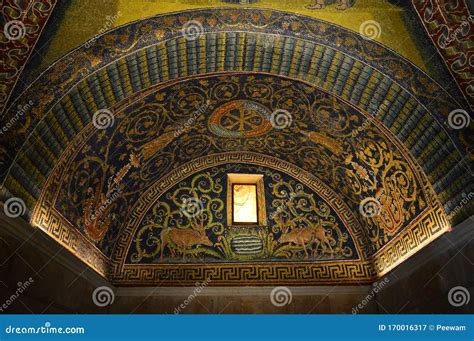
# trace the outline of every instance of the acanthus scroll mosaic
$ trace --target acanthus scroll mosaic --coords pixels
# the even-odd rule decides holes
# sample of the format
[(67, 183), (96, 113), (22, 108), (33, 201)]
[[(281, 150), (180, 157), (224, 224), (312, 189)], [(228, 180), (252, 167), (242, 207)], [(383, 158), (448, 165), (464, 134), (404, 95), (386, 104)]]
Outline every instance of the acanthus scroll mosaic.
[(1, 5), (2, 27), (0, 45), (0, 51), (2, 51), (2, 62), (0, 66), (0, 114), (2, 114), (18, 80), (44, 28), (56, 5), (57, 0), (33, 0), (25, 2), (12, 0), (2, 0)]
[[(131, 247), (127, 257), (127, 263), (161, 263), (190, 261), (208, 263), (218, 261), (246, 261), (277, 260), (282, 261), (358, 259), (358, 255), (349, 232), (335, 211), (318, 195), (298, 181), (280, 172), (260, 166), (254, 166), (239, 164), (228, 164), (197, 173), (185, 180), (180, 182), (158, 198), (157, 202), (147, 211), (137, 226)], [(233, 226), (226, 218), (225, 209), (227, 182), (226, 175), (230, 173), (264, 174), (266, 205), (259, 207), (267, 210), (268, 221), (259, 226)], [(190, 198), (198, 205), (196, 212), (187, 215), (182, 203)]]
[[(37, 206), (44, 209), (35, 211), (31, 222), (40, 226), (45, 206), (64, 217), (70, 225), (78, 227), (75, 233), (89, 240), (90, 247), (99, 251), (114, 264), (113, 277), (120, 281), (124, 271), (142, 262), (151, 268), (171, 263), (184, 264), (192, 260), (231, 265), (235, 261), (270, 261), (281, 267), (286, 261), (301, 262), (348, 262), (347, 266), (369, 261), (383, 253), (382, 249), (413, 228), (422, 217), (430, 216), (438, 209), (436, 197), (420, 170), (400, 143), (374, 119), (368, 117), (343, 101), (307, 84), (288, 79), (261, 74), (231, 74), (196, 78), (171, 84), (155, 91), (115, 113), (114, 124), (106, 129), (98, 130), (91, 124), (84, 129), (81, 140), (72, 145), (50, 177)], [(262, 173), (280, 174), (282, 181), (270, 180), (268, 190), (279, 188), (267, 200), (268, 207), (277, 206), (286, 200), (278, 192), (297, 192), (299, 206), (274, 214), (267, 212), (270, 222), (266, 229), (229, 230), (225, 217), (225, 185), (217, 180), (228, 166), (213, 168), (212, 162), (202, 169), (195, 169), (196, 160), (222, 154), (228, 155), (227, 163), (258, 164)], [(199, 220), (181, 216), (178, 208), (183, 195), (194, 199), (201, 192), (204, 213)], [(291, 125), (276, 128), (271, 125), (271, 113), (281, 109), (291, 115)], [(362, 215), (360, 205), (367, 197), (378, 201), (377, 215)], [(160, 200), (150, 197), (148, 193), (158, 183), (169, 184)], [(125, 266), (117, 272), (117, 266), (125, 261), (130, 239), (124, 239), (136, 226), (137, 230)], [(187, 174), (180, 182), (164, 181), (167, 175), (178, 169)], [(312, 176), (325, 186), (309, 190), (303, 179)], [(246, 240), (259, 253), (242, 255)], [(448, 230), (447, 221), (440, 219), (442, 226), (436, 226), (435, 235)], [(298, 170), (282, 175), (279, 170), (285, 163)], [(144, 219), (129, 225), (130, 217), (137, 217), (134, 210), (144, 214)], [(411, 244), (407, 252), (415, 252), (422, 241)], [(384, 269), (397, 265), (396, 257)], [(368, 271), (366, 281), (376, 276)], [(248, 159), (242, 158), (242, 153), (250, 153)]]
[[(462, 189), (472, 186), (466, 170), (471, 160), (467, 154), (472, 148), (472, 124), (465, 129), (451, 130), (447, 127), (449, 113), (464, 106), (412, 64), (381, 45), (366, 39), (358, 34), (326, 22), (292, 13), (291, 25), (287, 21), (289, 13), (260, 9), (228, 8), (224, 9), (202, 9), (147, 18), (118, 28), (98, 37), (93, 48), (81, 47), (62, 58), (37, 79), (7, 110), (3, 118), (4, 123), (15, 121), (20, 129), (9, 129), (0, 138), (6, 147), (0, 150), (0, 176), (4, 180), (5, 197), (16, 196), (24, 198), (29, 214), (39, 199), (40, 190), (61, 155), (83, 127), (88, 124), (97, 110), (114, 107), (157, 86), (190, 77), (229, 72), (267, 73), (310, 83), (374, 116), (399, 137), (422, 166), (449, 212), (459, 203)], [(191, 42), (183, 36), (183, 24), (189, 20), (198, 20), (203, 25), (203, 35)], [(168, 135), (144, 148), (143, 158), (151, 157), (157, 145), (170, 142), (174, 132), (168, 131)], [(339, 144), (330, 138), (311, 132), (311, 137), (322, 140), (335, 151), (339, 150)], [(454, 211), (452, 219), (460, 219), (470, 212), (468, 206)], [(25, 108), (31, 102), (30, 109), (18, 117), (18, 107)], [(38, 159), (33, 151), (40, 148), (44, 158)], [(253, 129), (243, 128), (237, 134), (249, 134)], [(394, 220), (401, 221), (397, 214), (391, 214)], [(107, 197), (93, 202), (107, 202)], [(444, 176), (448, 171), (450, 175), (445, 182)], [(225, 129), (219, 133), (230, 133)]]

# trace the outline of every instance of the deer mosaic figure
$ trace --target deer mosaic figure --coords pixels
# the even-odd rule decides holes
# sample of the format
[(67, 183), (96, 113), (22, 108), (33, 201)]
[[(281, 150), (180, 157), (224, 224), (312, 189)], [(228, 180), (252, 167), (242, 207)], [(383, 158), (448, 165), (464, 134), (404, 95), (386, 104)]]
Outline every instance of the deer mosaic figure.
[(317, 243), (314, 253), (320, 244), (323, 251), (329, 251), (332, 255), (333, 251), (331, 244), (335, 244), (335, 239), (327, 234), (324, 228), (319, 222), (308, 227), (298, 228), (292, 230), (288, 232), (284, 231), (279, 240), (280, 243), (288, 243), (292, 245), (300, 246), (304, 251), (307, 258), (309, 257), (307, 248), (308, 244)]
[[(186, 252), (190, 250), (195, 246), (207, 246), (212, 247), (213, 243), (206, 234), (203, 224), (200, 224), (200, 226), (194, 229), (190, 227), (186, 228), (164, 228), (161, 232), (161, 240), (162, 242), (160, 259), (163, 260), (164, 249), (167, 245), (169, 247), (172, 257), (177, 257), (176, 248), (182, 253), (183, 261), (185, 260)], [(170, 247), (169, 242), (170, 241), (177, 247)]]
[(333, 255), (334, 251), (331, 245), (336, 243), (336, 241), (332, 236), (328, 235), (326, 231), (322, 225), (318, 223), (315, 227), (314, 235), (317, 245), (314, 250), (315, 253), (320, 244), (322, 249), (322, 250), (327, 252), (328, 251)]

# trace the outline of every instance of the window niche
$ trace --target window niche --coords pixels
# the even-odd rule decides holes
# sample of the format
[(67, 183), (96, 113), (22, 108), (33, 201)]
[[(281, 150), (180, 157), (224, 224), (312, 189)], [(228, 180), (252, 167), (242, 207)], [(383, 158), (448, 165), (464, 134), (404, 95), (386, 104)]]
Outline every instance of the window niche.
[(230, 225), (262, 226), (266, 225), (266, 215), (264, 189), (263, 175), (257, 174), (228, 174), (227, 203), (227, 220)]

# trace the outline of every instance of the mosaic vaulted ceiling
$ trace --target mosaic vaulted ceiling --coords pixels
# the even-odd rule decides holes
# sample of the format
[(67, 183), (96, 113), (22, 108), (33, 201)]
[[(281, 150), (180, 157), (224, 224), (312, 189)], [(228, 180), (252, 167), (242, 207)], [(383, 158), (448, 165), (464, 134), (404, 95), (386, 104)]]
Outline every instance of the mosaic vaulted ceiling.
[[(51, 235), (89, 265), (118, 285), (192, 283), (209, 278), (216, 284), (264, 283), (273, 282), (320, 284), (338, 281), (362, 282), (375, 280), (448, 229), (451, 223), (472, 213), (472, 204), (458, 208), (466, 190), (473, 190), (472, 176), (469, 172), (473, 127), (453, 130), (445, 124), (453, 111), (463, 108), (444, 89), (405, 59), (371, 40), (336, 26), (307, 17), (275, 11), (251, 9), (206, 9), (159, 16), (132, 23), (98, 37), (91, 45), (77, 49), (51, 67), (13, 104), (3, 120), (22, 127), (4, 132), (6, 147), (3, 168), (5, 197), (18, 197), (25, 201), (31, 223)], [(232, 226), (226, 214), (229, 172), (264, 174), (266, 222), (257, 226)], [(199, 216), (182, 215), (182, 198), (192, 198), (202, 206)], [(28, 106), (31, 112), (18, 116), (16, 109)], [(189, 22), (199, 33), (189, 37)], [(376, 210), (366, 213), (367, 204)]]

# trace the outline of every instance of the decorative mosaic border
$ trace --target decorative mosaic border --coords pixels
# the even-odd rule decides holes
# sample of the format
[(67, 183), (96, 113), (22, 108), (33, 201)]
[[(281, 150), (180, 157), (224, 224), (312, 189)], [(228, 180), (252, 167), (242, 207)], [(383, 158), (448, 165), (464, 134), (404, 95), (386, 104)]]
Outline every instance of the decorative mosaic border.
[(135, 286), (146, 285), (178, 286), (191, 286), (198, 282), (207, 281), (211, 286), (254, 285), (270, 285), (274, 284), (297, 285), (349, 284), (371, 282), (381, 277), (397, 265), (423, 248), (425, 245), (449, 230), (443, 210), (439, 207), (426, 213), (410, 228), (405, 230), (397, 241), (390, 244), (382, 251), (373, 258), (374, 262), (368, 261), (340, 261), (336, 263), (318, 263), (314, 264), (294, 263), (290, 264), (274, 263), (208, 265), (196, 264), (185, 264), (177, 266), (173, 264), (165, 265), (125, 265), (122, 271), (111, 275), (111, 279), (115, 285)]
[(198, 282), (206, 281), (212, 286), (253, 285), (275, 285), (279, 284), (294, 285), (318, 285), (340, 283), (348, 284), (353, 283), (363, 283), (372, 281), (377, 277), (370, 262), (356, 262), (352, 261), (339, 263), (293, 264), (230, 264), (207, 265), (185, 264), (178, 267), (174, 265), (152, 266), (126, 266), (118, 276), (114, 275), (110, 278), (115, 285), (128, 286), (153, 285), (180, 286), (191, 286)]
[(33, 226), (39, 228), (45, 232), (60, 244), (101, 275), (107, 278), (107, 272), (109, 261), (95, 246), (91, 245), (90, 241), (85, 237), (76, 229), (72, 225), (68, 223), (66, 219), (58, 213), (55, 209), (48, 206), (41, 205), (36, 208), (34, 217), (36, 218), (31, 222)]
[[(378, 271), (373, 270), (374, 273), (380, 272), (385, 273), (405, 259), (416, 252), (427, 243), (436, 237), (449, 230), (449, 226), (435, 196), (420, 167), (408, 157), (409, 163), (422, 186), (429, 203), (436, 211), (436, 215), (432, 215), (431, 208), (422, 215), (423, 219), (416, 218), (418, 222), (407, 227), (393, 242), (393, 246), (388, 246), (376, 255), (375, 260)], [(45, 193), (36, 209), (32, 223), (51, 233), (53, 237), (86, 262), (97, 271), (105, 276), (107, 272), (107, 265), (111, 265), (109, 275), (113, 278), (122, 278), (122, 271), (131, 271), (132, 266), (122, 264), (122, 269), (117, 268), (118, 263), (116, 261), (112, 264), (89, 242), (79, 232), (75, 231), (70, 235), (65, 231), (63, 226), (72, 228), (68, 222), (61, 222), (59, 228), (57, 222), (49, 223), (55, 219), (50, 219), (45, 211), (44, 200), (55, 200)], [(325, 188), (324, 184), (305, 171), (286, 162), (275, 158), (249, 152), (244, 152), (247, 156), (224, 157), (220, 154), (202, 158), (194, 161), (190, 164), (177, 169), (159, 181), (161, 185), (161, 192), (200, 168), (210, 168), (218, 163), (235, 162), (252, 162), (266, 166), (272, 165), (272, 167), (279, 170), (286, 169), (288, 174), (310, 184), (313, 178), (320, 187), (316, 192), (324, 194), (329, 197), (336, 196), (330, 189)], [(69, 160), (70, 156), (76, 153), (87, 138), (94, 130), (90, 123), (75, 139), (75, 144), (69, 146), (68, 151), (61, 156), (61, 162)], [(378, 123), (379, 127), (405, 155), (409, 154), (406, 147), (390, 134), (389, 130)], [(147, 198), (149, 203), (161, 193), (156, 191), (156, 187), (152, 187), (142, 198)], [(351, 212), (347, 210), (348, 216), (344, 217), (348, 226), (359, 226)], [(146, 211), (146, 205), (140, 200), (135, 208), (141, 212)], [(120, 254), (120, 248), (126, 253), (129, 245), (122, 245), (118, 242), (117, 250)], [(120, 109), (130, 105), (133, 101), (129, 99), (120, 104)], [(341, 212), (340, 206), (344, 207), (344, 202), (339, 199), (336, 211)], [(146, 273), (156, 273), (155, 265), (152, 270), (145, 268)], [(335, 281), (344, 280), (347, 276), (341, 275), (340, 279), (336, 278)], [(326, 278), (321, 282), (318, 278), (313, 279), (319, 283), (326, 283)], [(360, 276), (356, 276), (352, 280), (360, 282)], [(114, 255), (113, 260), (121, 259), (119, 255)], [(100, 258), (100, 262), (93, 262), (96, 256)], [(353, 263), (347, 263), (347, 266), (360, 266)], [(363, 245), (364, 239), (360, 239), (358, 245)], [(280, 264), (276, 262), (269, 265), (276, 266)], [(266, 158), (274, 159), (269, 163)], [(170, 265), (158, 265), (166, 268)], [(141, 270), (144, 265), (137, 265)], [(419, 221), (426, 222), (421, 226)], [(273, 272), (268, 269), (262, 272)], [(49, 181), (54, 181), (50, 175)], [(377, 261), (380, 255), (382, 261)], [(50, 224), (55, 227), (49, 229)], [(307, 283), (307, 277), (303, 280)], [(315, 264), (310, 265), (318, 268)], [(52, 213), (55, 217), (59, 215)]]
[[(0, 51), (2, 51), (2, 62), (0, 65), (0, 115), (6, 109), (6, 105), (23, 70), (45, 26), (55, 7), (57, 0), (39, 0), (25, 1), (21, 2), (12, 0), (2, 0), (2, 18), (6, 26), (10, 23), (14, 24), (10, 29), (2, 27), (1, 35), (4, 37), (3, 41), (0, 45)], [(10, 33), (16, 39), (8, 39), (5, 35), (5, 30)], [(22, 37), (17, 40), (16, 37)]]
[(321, 181), (306, 171), (288, 162), (274, 157), (251, 152), (229, 152), (225, 153), (215, 154), (196, 159), (177, 168), (160, 179), (144, 193), (130, 211), (129, 218), (123, 225), (119, 233), (120, 237), (116, 244), (111, 258), (115, 265), (114, 272), (121, 272), (125, 265), (126, 257), (136, 231), (145, 214), (161, 195), (179, 182), (193, 174), (212, 167), (230, 163), (244, 163), (254, 165), (260, 165), (280, 171), (298, 180), (319, 195), (337, 214), (351, 235), (358, 253), (361, 257), (366, 258), (366, 246), (368, 242), (359, 222), (352, 212), (342, 199)]
[(389, 244), (373, 257), (374, 264), (370, 261), (340, 261), (336, 264), (326, 263), (307, 264), (301, 263), (283, 264), (279, 263), (251, 264), (217, 264), (213, 265), (191, 264), (183, 264), (178, 266), (174, 264), (162, 265), (125, 265), (121, 272), (111, 274), (111, 279), (115, 285), (142, 285), (191, 286), (198, 282), (205, 281), (217, 286), (228, 285), (267, 285), (271, 284), (304, 285), (339, 284), (361, 283), (373, 281), (382, 276), (409, 257), (422, 249), (425, 245), (449, 230), (443, 209), (439, 207), (426, 211), (414, 225), (406, 229), (396, 241)]
[(111, 279), (115, 285), (140, 285), (189, 286), (194, 285), (198, 281), (206, 281), (213, 285), (263, 285), (276, 284), (299, 285), (345, 284), (369, 282), (381, 277), (406, 259), (420, 250), (427, 244), (449, 230), (443, 209), (437, 207), (426, 212), (411, 227), (404, 230), (397, 240), (391, 243), (368, 261), (340, 261), (336, 263), (314, 263), (310, 264), (298, 263), (284, 264), (280, 263), (228, 264), (203, 265), (199, 264), (137, 265), (125, 265), (121, 272), (111, 274)]
[[(100, 67), (104, 68), (108, 65), (113, 65), (108, 63), (118, 57), (129, 58), (120, 60), (119, 64), (121, 69), (119, 70), (127, 69), (128, 65), (135, 65), (134, 61), (140, 60), (149, 56), (142, 50), (132, 57), (123, 52), (131, 46), (126, 47), (119, 45), (120, 46), (110, 47), (112, 50), (105, 51), (103, 60), (100, 56), (88, 55), (93, 52), (87, 51), (88, 53), (84, 54), (84, 50), (79, 53), (80, 49), (74, 52), (72, 56), (70, 56), (59, 62), (56, 66), (52, 68), (64, 75), (64, 79), (67, 79), (64, 84), (57, 85), (48, 78), (52, 74), (47, 73), (43, 75), (38, 84), (36, 84), (30, 89), (26, 91), (30, 92), (35, 91), (35, 86), (39, 96), (41, 96), (40, 86), (45, 87), (51, 86), (54, 87), (58, 87), (58, 91), (53, 91), (54, 95), (49, 98), (42, 98), (45, 100), (41, 104), (41, 110), (34, 113), (36, 114), (44, 114), (49, 111), (61, 96), (68, 92), (73, 93), (71, 90), (80, 81), (84, 79), (84, 74), (91, 74), (90, 78), (80, 85), (78, 85), (79, 89), (79, 92), (85, 90), (88, 94), (87, 83), (96, 84), (106, 72)], [(392, 99), (395, 106), (386, 112), (378, 113), (384, 121), (393, 123), (394, 121), (399, 124), (403, 123), (403, 117), (411, 117), (416, 114), (417, 117), (425, 117), (425, 111), (423, 111), (423, 105), (417, 102), (418, 99), (427, 105), (425, 102), (433, 100), (433, 106), (440, 105), (442, 108), (441, 112), (447, 113), (447, 110), (455, 103), (447, 102), (451, 100), (441, 91), (437, 94), (437, 85), (432, 82), (426, 75), (422, 75), (420, 71), (412, 71), (413, 67), (407, 62), (402, 60), (401, 67), (405, 67), (413, 72), (407, 80), (403, 79), (403, 73), (397, 75), (397, 73), (386, 76), (382, 73), (379, 74), (382, 76), (377, 76), (377, 71), (371, 71), (367, 82), (372, 82), (372, 87), (364, 90), (377, 98), (381, 104), (384, 100), (383, 95), (379, 94), (378, 91), (382, 86), (386, 84), (386, 80), (392, 80), (394, 79), (402, 85), (411, 85), (412, 77), (415, 82), (425, 83), (431, 86), (430, 92), (436, 93), (434, 99), (427, 94), (423, 94), (423, 90), (419, 90), (420, 93), (415, 93), (416, 97), (411, 97), (413, 94), (409, 92), (397, 83), (394, 83), (394, 88), (386, 93), (385, 97)], [(322, 55), (327, 56), (332, 56), (331, 62), (323, 66), (330, 74), (335, 75), (334, 69), (346, 64), (350, 58), (346, 53), (349, 51), (340, 52), (337, 47), (332, 46)], [(156, 38), (161, 41), (163, 37), (167, 36), (170, 37), (174, 35), (179, 37), (174, 42), (170, 39), (164, 43), (160, 42), (163, 46), (171, 48), (168, 50), (163, 50), (168, 52), (181, 46), (185, 43), (185, 39), (179, 36), (180, 35), (179, 29), (176, 26), (174, 29), (164, 32), (157, 32), (156, 34), (160, 33), (160, 36)], [(323, 31), (329, 27), (331, 27), (331, 25), (314, 20), (310, 30), (307, 32), (285, 32), (289, 35), (296, 35), (305, 39), (314, 38), (312, 35), (321, 35), (323, 34), (318, 32), (318, 29), (323, 29)], [(304, 74), (305, 70), (308, 71), (305, 65), (300, 65), (298, 69), (288, 69), (285, 71), (288, 75), (306, 79), (309, 75), (314, 79), (318, 78), (316, 73), (312, 74)], [(385, 64), (383, 64), (385, 58), (374, 58), (373, 60), (360, 62), (362, 66), (360, 72), (366, 69), (370, 69), (371, 65), (375, 68), (383, 69)], [(372, 42), (362, 42), (363, 44), (356, 48), (361, 48), (360, 54), (364, 55), (366, 49), (370, 50), (372, 48), (381, 55), (388, 52), (380, 46)], [(328, 34), (334, 37), (338, 36), (337, 30), (341, 30), (340, 34), (355, 35), (350, 37), (357, 41), (361, 39), (354, 34), (341, 29), (332, 27), (336, 32), (332, 31), (326, 34), (324, 38), (328, 44), (332, 44), (331, 39), (327, 40)], [(144, 48), (156, 37), (146, 36), (145, 37), (150, 40), (143, 39), (143, 37), (137, 39), (136, 41), (132, 42), (132, 48)], [(143, 22), (139, 22), (119, 29), (126, 31), (124, 33), (131, 32), (130, 28), (138, 28), (136, 32), (140, 32), (140, 28)], [(259, 30), (263, 30), (259, 28), (246, 16), (244, 16), (246, 26), (246, 29)], [(301, 51), (302, 47), (301, 43), (307, 43), (306, 40), (293, 39), (295, 45), (289, 44), (294, 47), (294, 51)], [(227, 35), (233, 39), (241, 39), (241, 37), (251, 33), (240, 32), (238, 33), (229, 32), (224, 35)], [(376, 108), (372, 107), (372, 102), (364, 97), (365, 109), (370, 112), (376, 113)], [(169, 76), (172, 76), (174, 71), (180, 77), (182, 70), (178, 68), (177, 71), (170, 68), (166, 79), (159, 79), (159, 81), (169, 80)], [(334, 79), (332, 90), (336, 91), (342, 91), (339, 89), (340, 83), (336, 76)], [(398, 114), (400, 107), (404, 109), (404, 115), (401, 120), (399, 116), (391, 117), (392, 111)], [(212, 26), (211, 21), (206, 19), (205, 28), (210, 31), (216, 30), (215, 26)], [(306, 60), (309, 66), (312, 59), (312, 56), (299, 56), (298, 58)], [(162, 50), (161, 51), (157, 48), (149, 52), (156, 58)], [(76, 60), (75, 57), (85, 62), (81, 65), (73, 65), (72, 61)], [(206, 11), (196, 11), (196, 13), (190, 16), (190, 18), (200, 16)], [(87, 116), (91, 114), (86, 112), (78, 114), (82, 118), (85, 118), (81, 114), (86, 116), (85, 122), (88, 122), (89, 118)], [(277, 28), (278, 22), (276, 21), (272, 21), (269, 31), (271, 33), (270, 29)], [(135, 91), (135, 84), (128, 84), (128, 91), (131, 92)], [(290, 39), (278, 43), (282, 48), (287, 46), (287, 42), (292, 40)], [(393, 262), (389, 261), (384, 261), (388, 266), (380, 266), (380, 269), (387, 269)], [(60, 106), (64, 112), (69, 107), (62, 102)], [(72, 103), (72, 97), (67, 97), (70, 95), (66, 95), (65, 102)], [(153, 20), (163, 20), (163, 17), (170, 18), (173, 16), (169, 15), (157, 18), (153, 18)], [(120, 75), (116, 65), (110, 69), (116, 69), (114, 75)], [(423, 158), (430, 159), (430, 153), (426, 153)], [(185, 75), (192, 75), (193, 73), (186, 69)], [(13, 172), (15, 176), (25, 174), (21, 172)], [(345, 86), (355, 88), (353, 83), (349, 83)], [(227, 15), (232, 14), (230, 10), (228, 11), (222, 11)], [(205, 37), (218, 34), (210, 33), (206, 33)], [(320, 50), (313, 50), (321, 52), (323, 48), (322, 45), (318, 45)], [(291, 60), (287, 60), (289, 65), (295, 65)], [(63, 242), (67, 242), (68, 238), (67, 236), (63, 238)], [(246, 65), (245, 62), (240, 70), (247, 71), (243, 66)], [(92, 108), (94, 107), (93, 98), (90, 103)], [(237, 63), (243, 61), (237, 58), (236, 58)], [(259, 13), (265, 13), (265, 11), (261, 11), (255, 10)], [(319, 66), (323, 65), (325, 61), (321, 61)], [(407, 95), (399, 95), (407, 91)], [(130, 75), (130, 70), (126, 72), (129, 77)], [(69, 68), (67, 64), (71, 62), (71, 67)], [(411, 138), (416, 141), (416, 135)], [(216, 18), (217, 17), (212, 15), (210, 19)], [(43, 221), (50, 221), (48, 217)], [(20, 135), (19, 140), (24, 141)], [(302, 21), (308, 20), (302, 17)], [(351, 51), (351, 53), (357, 53), (357, 51)], [(275, 70), (270, 69), (269, 72), (273, 72)], [(407, 89), (413, 90), (413, 89), (407, 86)], [(388, 72), (391, 70), (384, 70), (384, 72)], [(268, 11), (269, 14), (273, 13), (272, 11)], [(197, 42), (194, 48), (199, 45)], [(426, 231), (421, 233), (429, 234)], [(415, 242), (413, 245), (420, 245)], [(20, 166), (28, 164), (26, 162)], [(225, 22), (223, 23), (226, 25), (229, 23)], [(259, 35), (263, 37), (265, 35), (261, 34)], [(377, 65), (377, 63), (382, 63), (381, 65)], [(66, 235), (60, 233), (57, 235)], [(323, 86), (324, 82), (319, 85)], [(231, 20), (228, 16), (227, 20)], [(415, 79), (418, 77), (422, 77), (419, 79)], [(370, 56), (365, 56), (370, 59)], [(81, 59), (82, 56), (86, 59)], [(45, 120), (46, 124), (49, 121)], [(84, 253), (87, 257), (87, 252)], [(185, 62), (187, 66), (189, 63)], [(249, 9), (249, 13), (252, 13)], [(187, 15), (190, 13), (184, 13)], [(185, 48), (183, 51), (187, 51)], [(111, 81), (109, 78), (107, 81)], [(198, 67), (203, 67), (202, 65)], [(45, 83), (40, 82), (45, 81)]]
[[(443, 178), (446, 172), (451, 172), (450, 180), (459, 184), (455, 189), (448, 188), (450, 183), (442, 182), (437, 191), (443, 194), (444, 202), (459, 200), (459, 190), (469, 185), (469, 178), (465, 173), (464, 164), (458, 161), (459, 155), (450, 138), (418, 99), (411, 93), (388, 75), (371, 68), (366, 62), (358, 60), (334, 48), (288, 37), (275, 41), (275, 46), (282, 50), (290, 46), (295, 49), (291, 58), (280, 58), (279, 52), (266, 59), (262, 45), (266, 35), (253, 32), (210, 32), (202, 35), (201, 39), (191, 44), (181, 36), (146, 47), (98, 70), (90, 69), (91, 74), (78, 82), (71, 80), (82, 76), (85, 70), (81, 67), (68, 83), (74, 85), (62, 99), (51, 108), (47, 102), (55, 100), (53, 95), (43, 97), (38, 105), (31, 110), (40, 117), (40, 108), (49, 111), (28, 138), (5, 136), (5, 143), (13, 143), (17, 138), (25, 144), (12, 165), (4, 185), (13, 196), (29, 196), (28, 207), (38, 193), (31, 193), (37, 188), (41, 188), (49, 169), (66, 146), (62, 141), (54, 150), (50, 151), (51, 139), (56, 142), (54, 135), (64, 137), (66, 142), (73, 138), (74, 125), (69, 121), (88, 123), (92, 113), (102, 107), (112, 106), (115, 102), (133, 94), (158, 84), (195, 75), (221, 71), (229, 67), (225, 53), (217, 57), (214, 63), (200, 65), (197, 60), (188, 60), (187, 52), (194, 50), (205, 56), (207, 44), (215, 44), (219, 51), (234, 48), (237, 55), (244, 53), (240, 45), (231, 45), (240, 40), (255, 47), (255, 56), (259, 56), (252, 65), (246, 62), (247, 58), (232, 58), (232, 69), (247, 72), (256, 72), (252, 68), (308, 82), (342, 98), (377, 117), (404, 141), (434, 183)], [(45, 162), (39, 165), (32, 146), (37, 143), (43, 144)], [(127, 80), (122, 84), (117, 83), (116, 93), (120, 93), (122, 97), (108, 90), (115, 76)], [(437, 109), (447, 112), (454, 104), (443, 99)], [(425, 101), (437, 102), (442, 96), (426, 95)], [(423, 121), (423, 125), (415, 125), (410, 132), (405, 128), (415, 121)], [(433, 93), (434, 85), (426, 84), (426, 93)], [(142, 76), (138, 76), (138, 70), (148, 70)], [(428, 138), (427, 133), (436, 134), (436, 139)], [(25, 178), (33, 178), (35, 182), (25, 182)], [(157, 64), (155, 58), (163, 60), (163, 64)], [(414, 78), (416, 74), (409, 74), (406, 78)], [(318, 65), (313, 70), (310, 65)], [(44, 137), (42, 132), (49, 132)], [(14, 148), (7, 151), (14, 153)], [(178, 60), (182, 61), (178, 68)]]
[(428, 210), (416, 219), (415, 223), (409, 228), (403, 230), (397, 238), (386, 245), (373, 256), (376, 273), (380, 276), (385, 274), (409, 257), (417, 252), (433, 240), (445, 233), (451, 230), (447, 221), (445, 213), (438, 204), (436, 207)]
[[(56, 199), (57, 192), (53, 193), (54, 197), (50, 194), (43, 191), (41, 196), (35, 206), (31, 215), (30, 224), (33, 226), (42, 230), (101, 275), (107, 277), (109, 263), (109, 259), (98, 249), (89, 240), (55, 209), (53, 203)], [(61, 156), (55, 167), (59, 171), (54, 178), (55, 171), (51, 172), (45, 185), (45, 188), (60, 179), (67, 168), (65, 165), (82, 147), (87, 140), (89, 135), (95, 131), (89, 125), (88, 129), (83, 129), (76, 137)]]
[[(473, 111), (474, 109), (474, 82), (471, 61), (474, 54), (474, 46), (472, 42), (474, 39), (474, 18), (464, 0), (459, 0), (451, 3), (428, 0), (412, 0), (413, 5), (424, 27), (440, 55), (441, 55), (451, 74)], [(449, 5), (449, 10), (445, 8)]]

